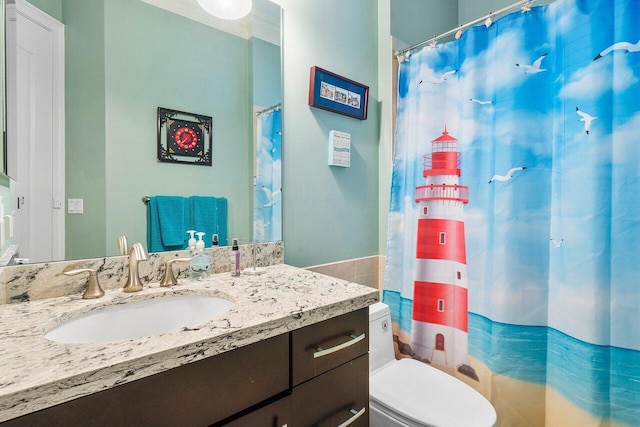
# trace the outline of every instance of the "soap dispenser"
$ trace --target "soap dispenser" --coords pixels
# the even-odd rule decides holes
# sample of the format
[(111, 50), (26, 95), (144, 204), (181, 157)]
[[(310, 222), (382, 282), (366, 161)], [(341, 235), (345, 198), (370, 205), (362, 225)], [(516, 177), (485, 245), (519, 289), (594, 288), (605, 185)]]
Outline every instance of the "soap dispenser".
[(190, 238), (188, 241), (188, 247), (192, 254), (192, 256), (195, 250), (196, 250), (196, 246), (197, 242), (195, 238), (195, 233), (198, 231), (194, 230), (187, 230), (187, 233), (190, 234)]
[(198, 280), (208, 277), (210, 273), (210, 260), (208, 254), (205, 253), (204, 249), (205, 245), (203, 240), (204, 232), (196, 232), (198, 239), (195, 245), (195, 252), (190, 263), (190, 278)]

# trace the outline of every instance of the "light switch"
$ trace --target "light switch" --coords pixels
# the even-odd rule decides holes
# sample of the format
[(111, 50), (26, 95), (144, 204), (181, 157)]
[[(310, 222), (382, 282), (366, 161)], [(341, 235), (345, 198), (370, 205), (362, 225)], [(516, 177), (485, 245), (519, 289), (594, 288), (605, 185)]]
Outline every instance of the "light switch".
[(68, 203), (67, 207), (68, 211), (68, 214), (83, 214), (83, 199), (68, 199)]

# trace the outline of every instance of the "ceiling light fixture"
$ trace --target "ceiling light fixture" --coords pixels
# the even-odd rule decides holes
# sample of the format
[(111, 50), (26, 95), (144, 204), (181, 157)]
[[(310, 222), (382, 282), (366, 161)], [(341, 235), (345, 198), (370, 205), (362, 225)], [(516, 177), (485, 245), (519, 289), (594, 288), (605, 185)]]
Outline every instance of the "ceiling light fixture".
[(251, 11), (252, 5), (252, 0), (197, 0), (200, 6), (208, 13), (214, 16), (222, 19), (233, 20), (239, 19), (244, 17)]

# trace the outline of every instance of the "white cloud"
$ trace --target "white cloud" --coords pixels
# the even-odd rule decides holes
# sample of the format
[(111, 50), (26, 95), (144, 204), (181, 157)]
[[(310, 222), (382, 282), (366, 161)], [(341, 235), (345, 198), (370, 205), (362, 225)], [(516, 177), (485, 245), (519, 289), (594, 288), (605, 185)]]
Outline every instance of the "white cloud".
[(640, 118), (640, 112), (638, 112), (626, 122), (618, 127), (614, 131), (611, 136), (613, 147), (612, 151), (614, 164), (620, 165), (625, 164), (631, 165), (635, 171), (638, 160), (638, 154), (640, 147)]
[[(524, 49), (524, 32), (519, 28), (511, 28), (496, 36), (490, 43), (487, 49), (473, 56), (466, 58), (460, 68), (460, 74), (462, 82), (462, 93), (476, 96), (478, 82), (481, 82), (495, 93), (502, 89), (517, 86), (522, 80), (535, 76), (525, 74), (524, 70), (515, 64), (526, 64), (530, 65), (541, 55), (550, 49), (546, 46), (540, 46), (535, 53)], [(549, 57), (544, 59), (541, 68), (548, 68)]]
[(581, 68), (576, 71), (568, 78), (566, 83), (561, 89), (559, 95), (561, 99), (590, 100), (596, 99), (606, 92), (612, 90), (616, 93), (624, 91), (634, 84), (638, 82), (638, 78), (635, 76), (633, 68), (629, 65), (628, 59), (620, 55), (613, 55), (613, 73), (611, 69), (611, 58), (603, 58), (597, 61), (592, 61), (585, 67)]

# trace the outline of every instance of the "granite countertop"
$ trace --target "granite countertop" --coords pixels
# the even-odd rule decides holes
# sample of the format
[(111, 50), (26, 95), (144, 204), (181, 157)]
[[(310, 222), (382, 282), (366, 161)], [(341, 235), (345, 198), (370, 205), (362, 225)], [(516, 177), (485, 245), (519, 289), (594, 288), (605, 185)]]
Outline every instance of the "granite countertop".
[[(282, 264), (268, 267), (264, 275), (232, 277), (229, 273), (216, 274), (202, 281), (183, 280), (176, 286), (167, 288), (154, 284), (147, 285), (140, 293), (124, 293), (119, 289), (107, 291), (105, 297), (86, 301), (76, 295), (4, 306), (0, 319), (0, 422), (157, 373), (246, 345), (368, 306), (378, 300), (378, 290)], [(168, 295), (188, 295), (192, 294), (214, 295), (233, 300), (235, 304), (229, 311), (201, 324), (154, 336), (107, 343), (67, 344), (51, 342), (41, 336), (55, 325), (78, 314), (115, 304)]]

